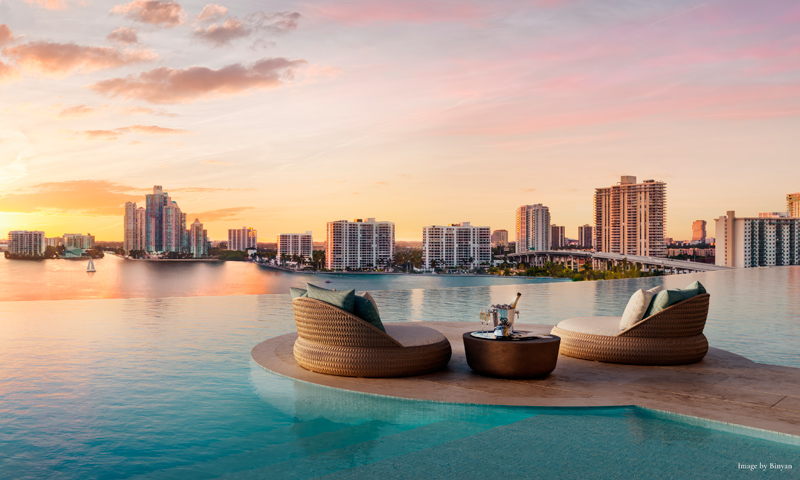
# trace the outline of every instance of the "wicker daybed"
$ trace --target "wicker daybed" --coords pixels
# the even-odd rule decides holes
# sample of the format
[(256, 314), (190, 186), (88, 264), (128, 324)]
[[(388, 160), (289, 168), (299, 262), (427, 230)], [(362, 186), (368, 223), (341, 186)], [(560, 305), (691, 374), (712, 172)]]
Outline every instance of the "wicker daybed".
[(311, 371), (333, 375), (359, 377), (398, 377), (420, 375), (439, 371), (447, 365), (451, 356), (450, 342), (438, 331), (430, 328), (412, 325), (384, 325), (386, 333), (356, 316), (325, 302), (307, 297), (299, 297), (292, 301), (298, 336), (294, 346), (294, 356), (300, 366)]
[(708, 342), (703, 332), (708, 312), (710, 294), (703, 293), (669, 307), (647, 318), (624, 330), (619, 331), (620, 317), (584, 317), (565, 320), (552, 329), (552, 334), (561, 337), (560, 354), (582, 359), (613, 363), (640, 365), (677, 365), (699, 362), (708, 352)]

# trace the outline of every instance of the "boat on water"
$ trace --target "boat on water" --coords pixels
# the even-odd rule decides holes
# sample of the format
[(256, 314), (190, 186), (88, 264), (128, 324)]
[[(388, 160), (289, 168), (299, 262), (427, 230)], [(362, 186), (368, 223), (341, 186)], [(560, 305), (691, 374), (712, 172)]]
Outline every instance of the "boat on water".
[(331, 283), (331, 281), (330, 280), (326, 280), (325, 283)]
[(86, 271), (89, 272), (96, 272), (96, 269), (92, 259), (90, 256)]

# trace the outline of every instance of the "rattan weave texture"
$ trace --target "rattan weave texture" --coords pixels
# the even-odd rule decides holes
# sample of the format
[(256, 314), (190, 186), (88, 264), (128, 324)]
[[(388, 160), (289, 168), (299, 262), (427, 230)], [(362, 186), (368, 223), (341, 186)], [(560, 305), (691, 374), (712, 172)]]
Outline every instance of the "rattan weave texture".
[(710, 294), (701, 294), (664, 310), (639, 322), (615, 336), (593, 335), (573, 332), (554, 327), (551, 333), (561, 337), (560, 354), (577, 358), (613, 363), (640, 365), (676, 365), (694, 363), (702, 360), (708, 350), (708, 342), (703, 333), (709, 306)]
[(404, 347), (387, 334), (361, 319), (327, 303), (305, 297), (299, 297), (292, 301), (298, 336), (294, 346), (294, 355), (299, 365), (308, 370), (320, 373), (343, 376), (364, 377), (397, 377), (427, 374), (443, 369), (449, 361), (452, 353), (450, 343), (446, 340), (424, 346)]

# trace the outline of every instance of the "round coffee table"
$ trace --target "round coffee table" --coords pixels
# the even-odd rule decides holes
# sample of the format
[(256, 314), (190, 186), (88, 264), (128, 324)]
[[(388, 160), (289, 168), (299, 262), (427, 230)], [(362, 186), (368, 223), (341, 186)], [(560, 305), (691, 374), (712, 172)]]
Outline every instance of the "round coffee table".
[(471, 332), (463, 333), (463, 339), (467, 362), (471, 369), (477, 373), (494, 377), (524, 379), (546, 377), (556, 368), (560, 343), (560, 337), (552, 335), (547, 338), (536, 338), (515, 340), (501, 339), (487, 339), (472, 337)]

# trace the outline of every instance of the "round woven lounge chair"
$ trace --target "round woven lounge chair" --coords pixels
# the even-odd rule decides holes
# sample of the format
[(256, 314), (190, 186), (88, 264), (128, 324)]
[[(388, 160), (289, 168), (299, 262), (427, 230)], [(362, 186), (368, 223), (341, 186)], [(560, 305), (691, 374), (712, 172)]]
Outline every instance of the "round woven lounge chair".
[(620, 332), (619, 325), (621, 317), (583, 317), (564, 320), (551, 330), (551, 334), (561, 337), (560, 354), (577, 358), (612, 363), (639, 365), (677, 365), (694, 363), (702, 360), (708, 350), (708, 342), (703, 332), (708, 312), (710, 294), (704, 293), (669, 307)]
[(421, 375), (439, 371), (447, 365), (452, 353), (449, 341), (437, 330), (421, 326), (384, 324), (386, 333), (358, 317), (327, 303), (305, 297), (299, 297), (292, 301), (298, 336), (294, 346), (294, 355), (299, 365), (310, 371), (332, 375), (358, 377), (399, 377)]

